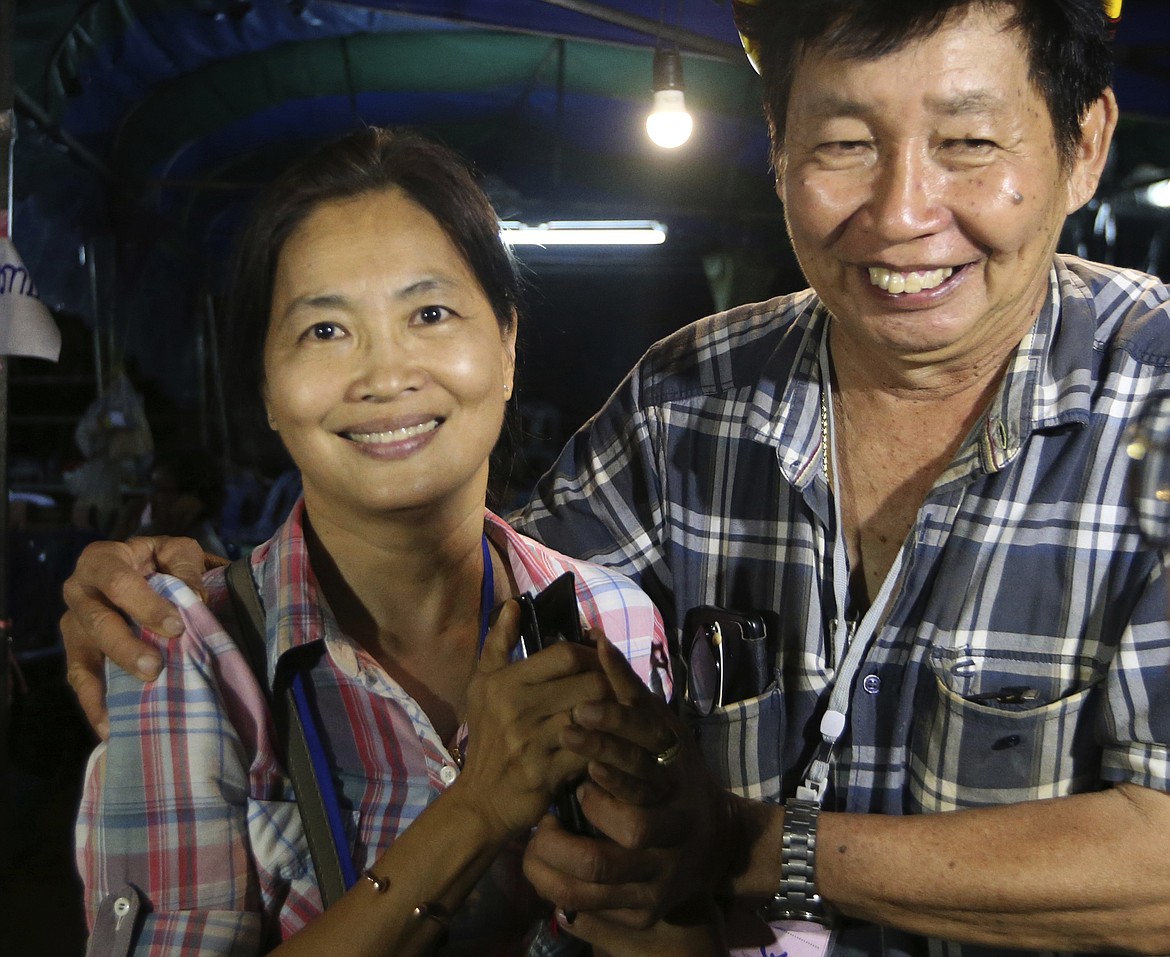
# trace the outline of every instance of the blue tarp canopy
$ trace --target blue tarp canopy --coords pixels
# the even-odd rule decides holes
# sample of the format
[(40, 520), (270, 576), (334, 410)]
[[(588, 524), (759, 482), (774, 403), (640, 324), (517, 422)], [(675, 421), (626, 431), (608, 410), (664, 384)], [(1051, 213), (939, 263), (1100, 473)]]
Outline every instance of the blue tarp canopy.
[[(742, 54), (726, 0), (274, 0), (17, 0), (15, 55), (20, 131), (17, 148), (15, 237), (48, 302), (91, 319), (108, 307), (129, 349), (158, 358), (190, 317), (190, 305), (219, 287), (219, 268), (247, 199), (285, 163), (315, 143), (361, 123), (418, 126), (448, 142), (476, 162), (502, 215), (530, 220), (619, 216), (667, 221), (674, 255), (726, 251), (789, 259), (770, 171), (757, 80)], [(1170, 19), (1165, 0), (1126, 0), (1118, 38), (1117, 92), (1126, 117), (1110, 179), (1114, 185), (1162, 175), (1170, 162)], [(658, 150), (644, 136), (654, 48), (661, 44), (677, 45), (683, 58), (688, 103), (697, 120), (693, 140), (675, 153)], [(77, 251), (86, 242), (102, 267), (99, 305)], [(190, 377), (171, 368), (172, 383)]]

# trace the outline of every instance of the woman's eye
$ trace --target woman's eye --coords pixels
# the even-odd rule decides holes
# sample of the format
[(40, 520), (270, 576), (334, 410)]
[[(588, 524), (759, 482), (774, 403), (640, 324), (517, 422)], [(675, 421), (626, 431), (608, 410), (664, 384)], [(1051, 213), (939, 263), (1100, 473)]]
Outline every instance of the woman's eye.
[(450, 315), (450, 311), (446, 307), (435, 305), (431, 305), (420, 308), (416, 314), (420, 322), (427, 325), (436, 324), (442, 321)]
[(342, 335), (342, 330), (336, 323), (330, 322), (319, 322), (312, 325), (305, 333), (305, 337), (318, 341), (329, 341), (337, 338)]

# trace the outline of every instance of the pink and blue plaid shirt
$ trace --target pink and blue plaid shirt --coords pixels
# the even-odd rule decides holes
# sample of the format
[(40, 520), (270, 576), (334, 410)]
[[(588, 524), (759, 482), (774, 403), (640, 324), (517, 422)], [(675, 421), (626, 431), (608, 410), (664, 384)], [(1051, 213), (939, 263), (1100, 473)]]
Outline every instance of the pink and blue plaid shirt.
[[(275, 751), (268, 704), (241, 652), (220, 623), (229, 601), (221, 569), (208, 574), (208, 605), (174, 577), (155, 576), (154, 588), (179, 606), (186, 629), (180, 639), (157, 641), (166, 665), (158, 680), (144, 685), (115, 667), (109, 669), (110, 739), (90, 758), (77, 825), (77, 855), (91, 928), (101, 900), (127, 882), (136, 886), (149, 905), (134, 952), (156, 954), (257, 954), (293, 934), (321, 912), (322, 906), (295, 798)], [(456, 778), (459, 770), (422, 709), (360, 646), (343, 635), (319, 594), (302, 535), (303, 503), (275, 535), (252, 554), (253, 570), (267, 614), (270, 679), (284, 652), (323, 639), (327, 652), (310, 671), (322, 733), (332, 766), (355, 868), (360, 873)], [(567, 558), (524, 537), (489, 512), (484, 530), (504, 550), (519, 591), (540, 590), (566, 570), (576, 573), (582, 617), (621, 648), (648, 685), (669, 696), (670, 680), (662, 621), (647, 597), (626, 578), (601, 567)], [(542, 908), (520, 872), (520, 842), (500, 857), (453, 921), (452, 938), (483, 954), (519, 952)]]

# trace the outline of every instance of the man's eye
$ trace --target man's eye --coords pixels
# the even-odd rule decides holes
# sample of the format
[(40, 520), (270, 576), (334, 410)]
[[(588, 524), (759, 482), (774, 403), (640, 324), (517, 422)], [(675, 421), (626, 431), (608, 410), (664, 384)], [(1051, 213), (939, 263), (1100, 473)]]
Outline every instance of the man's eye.
[(991, 140), (976, 138), (958, 138), (960, 139), (947, 140), (944, 145), (948, 148), (954, 150), (961, 150), (973, 152), (986, 152), (994, 149), (996, 144)]
[(856, 140), (858, 141), (834, 141), (822, 144), (821, 149), (838, 154), (846, 154), (858, 152), (865, 148), (868, 144), (864, 141)]

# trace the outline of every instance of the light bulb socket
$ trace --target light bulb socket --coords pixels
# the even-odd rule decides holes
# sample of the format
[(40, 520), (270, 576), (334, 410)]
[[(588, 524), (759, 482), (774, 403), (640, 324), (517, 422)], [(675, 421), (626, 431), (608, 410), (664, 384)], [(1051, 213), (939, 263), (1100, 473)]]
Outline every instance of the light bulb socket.
[(656, 92), (664, 90), (684, 90), (682, 62), (681, 57), (676, 49), (667, 49), (659, 48), (654, 52), (653, 67), (653, 81), (652, 90)]

